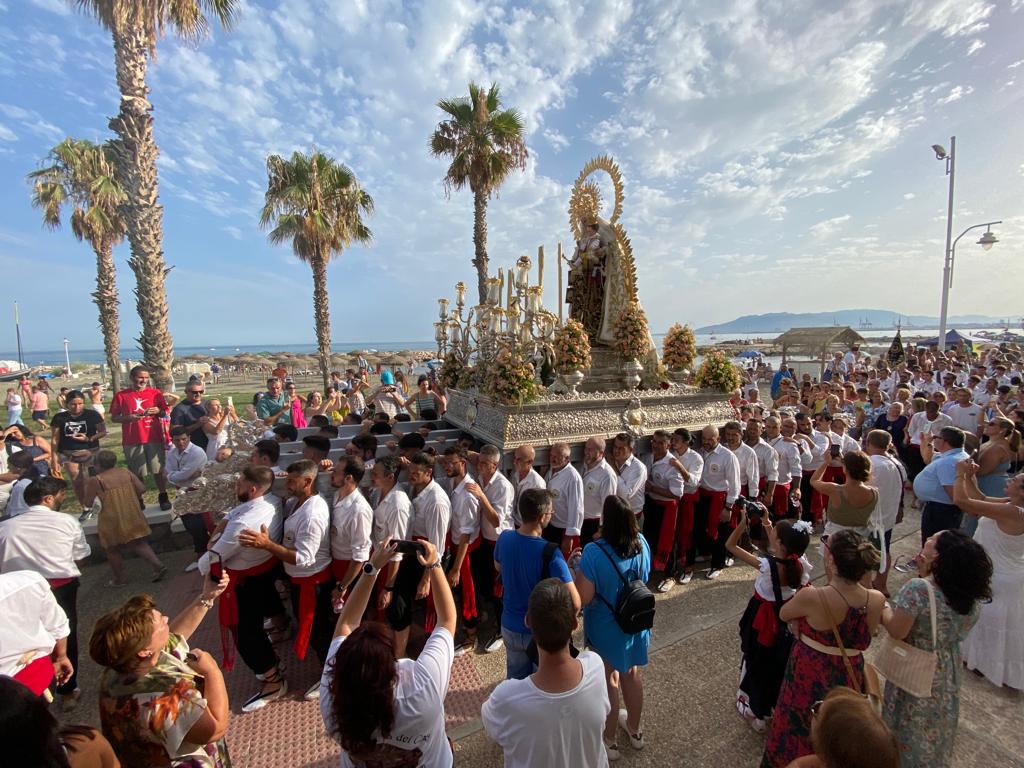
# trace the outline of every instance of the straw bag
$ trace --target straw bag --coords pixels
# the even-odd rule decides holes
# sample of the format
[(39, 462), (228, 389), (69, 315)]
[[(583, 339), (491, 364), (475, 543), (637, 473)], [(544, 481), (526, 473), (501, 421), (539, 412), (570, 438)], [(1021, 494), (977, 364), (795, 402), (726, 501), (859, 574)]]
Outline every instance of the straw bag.
[(928, 590), (931, 624), (932, 650), (924, 650), (892, 637), (886, 632), (879, 639), (873, 663), (878, 672), (890, 683), (918, 698), (930, 698), (937, 662), (935, 650), (937, 639), (936, 601), (933, 587), (929, 579), (923, 580)]

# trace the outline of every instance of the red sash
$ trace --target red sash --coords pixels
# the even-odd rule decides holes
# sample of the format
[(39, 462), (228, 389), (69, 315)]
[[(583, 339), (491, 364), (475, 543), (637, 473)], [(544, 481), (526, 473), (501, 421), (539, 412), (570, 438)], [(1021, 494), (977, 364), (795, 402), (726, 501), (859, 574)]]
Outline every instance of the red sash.
[(678, 511), (678, 501), (674, 499), (665, 499), (647, 495), (647, 503), (662, 510), (661, 522), (652, 566), (652, 570), (663, 571), (671, 554), (676, 531)]
[(292, 583), (299, 586), (298, 627), (293, 646), (297, 657), (301, 660), (305, 657), (311, 635), (316, 608), (316, 586), (329, 580), (332, 576), (331, 566), (329, 565), (318, 573), (304, 577), (289, 576)]
[(239, 622), (237, 597), (235, 591), (236, 587), (244, 581), (246, 577), (259, 575), (271, 571), (278, 561), (275, 557), (271, 556), (265, 562), (247, 569), (240, 570), (226, 569), (230, 577), (228, 586), (218, 600), (218, 618), (220, 629), (222, 647), (223, 667), (226, 671), (230, 671), (234, 668), (235, 652), (235, 647), (237, 643), (237, 627)]
[[(770, 507), (776, 519), (780, 519), (784, 517), (788, 514), (788, 498), (790, 487), (789, 483), (782, 484), (776, 481), (773, 497), (770, 503)], [(767, 480), (762, 477), (759, 483), (759, 489), (762, 495), (765, 491), (767, 487)]]
[(12, 677), (25, 686), (37, 696), (42, 695), (48, 688), (54, 677), (54, 673), (52, 661), (48, 656), (44, 655), (32, 661)]
[(707, 507), (706, 534), (713, 540), (717, 540), (718, 534), (719, 517), (724, 508), (727, 494), (726, 491), (714, 491), (704, 488), (700, 488), (698, 492), (701, 503)]
[[(462, 612), (465, 619), (475, 618), (477, 614), (476, 597), (474, 584), (471, 571), (469, 554), (480, 546), (480, 535), (468, 544), (467, 550), (460, 569), (460, 585), (462, 589)], [(428, 595), (427, 608), (425, 618), (425, 632), (431, 632), (436, 624), (436, 615), (433, 599), (433, 590)], [(451, 532), (446, 533), (445, 544), (446, 550), (452, 549)]]
[(685, 558), (692, 545), (692, 539), (694, 524), (694, 507), (699, 497), (699, 493), (695, 492), (691, 494), (684, 494), (678, 502), (678, 509), (677, 534), (679, 557)]
[(759, 644), (766, 647), (774, 646), (780, 627), (779, 620), (776, 613), (774, 601), (767, 601), (755, 591), (753, 596), (759, 603), (757, 611), (752, 622), (752, 628), (757, 632), (756, 639)]
[(77, 577), (68, 577), (66, 578), (57, 578), (47, 579), (48, 582), (51, 589), (57, 589), (66, 585), (76, 580)]
[(331, 567), (334, 578), (339, 582), (339, 586), (345, 587), (345, 585), (340, 583), (345, 577), (352, 562), (351, 560), (346, 560), (332, 559)]

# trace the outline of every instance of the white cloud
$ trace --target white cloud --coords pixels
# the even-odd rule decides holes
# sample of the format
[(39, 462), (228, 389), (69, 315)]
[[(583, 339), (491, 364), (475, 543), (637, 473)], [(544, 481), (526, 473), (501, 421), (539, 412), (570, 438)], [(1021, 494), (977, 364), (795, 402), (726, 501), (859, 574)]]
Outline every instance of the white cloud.
[(809, 228), (809, 232), (813, 238), (821, 239), (831, 235), (839, 229), (844, 224), (851, 219), (851, 214), (844, 214), (839, 216), (830, 218), (819, 222), (813, 225)]
[(31, 0), (32, 5), (42, 9), (59, 15), (66, 16), (71, 13), (71, 8), (69, 3), (64, 0)]
[(915, 193), (910, 192), (903, 195), (903, 199), (908, 200), (916, 199), (914, 198), (916, 197)]
[(978, 39), (973, 39), (967, 49), (967, 56), (972, 56), (979, 51), (985, 47), (986, 43), (982, 40)]
[(17, 141), (18, 138), (17, 135), (6, 126), (0, 122), (0, 140), (7, 141)]
[(971, 86), (965, 86), (957, 85), (949, 91), (947, 95), (937, 100), (937, 104), (943, 105), (951, 103), (959, 100), (966, 96), (970, 95), (975, 89)]

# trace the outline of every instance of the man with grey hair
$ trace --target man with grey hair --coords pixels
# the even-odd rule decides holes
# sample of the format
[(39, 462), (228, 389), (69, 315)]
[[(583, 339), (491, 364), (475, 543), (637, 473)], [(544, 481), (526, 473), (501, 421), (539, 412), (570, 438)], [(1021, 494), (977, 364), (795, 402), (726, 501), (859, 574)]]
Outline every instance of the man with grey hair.
[(872, 533), (872, 541), (883, 554), (883, 562), (875, 576), (874, 587), (888, 596), (887, 579), (890, 563), (889, 554), (893, 529), (902, 510), (905, 483), (907, 479), (907, 471), (892, 450), (892, 440), (889, 433), (880, 429), (875, 429), (868, 432), (865, 438), (865, 450), (871, 463), (871, 472), (872, 484), (878, 490), (878, 499), (869, 523)]
[(478, 499), (481, 514), (480, 519), (481, 526), (480, 555), (472, 561), (474, 583), (477, 588), (477, 600), (480, 605), (490, 606), (489, 613), (495, 625), (491, 635), (481, 638), (481, 647), (487, 654), (501, 647), (500, 619), (502, 612), (502, 599), (496, 594), (496, 572), (494, 566), (494, 552), (497, 540), (501, 533), (513, 527), (512, 516), (515, 492), (511, 482), (498, 470), (502, 453), (496, 446), (488, 444), (482, 447), (476, 457), (476, 472), (479, 483), (466, 482), (466, 490)]
[(606, 443), (603, 437), (593, 436), (588, 439), (584, 446), (583, 499), (583, 521), (580, 534), (581, 547), (593, 541), (600, 527), (602, 511), (605, 500), (608, 496), (615, 495), (618, 487), (618, 475), (605, 458)]
[(546, 489), (546, 484), (543, 478), (532, 468), (536, 457), (536, 453), (534, 447), (527, 445), (516, 447), (514, 454), (515, 475), (513, 482), (515, 489), (515, 498), (513, 508), (513, 524), (518, 528), (521, 523), (519, 512), (519, 501), (525, 491), (532, 488), (541, 489)]
[(570, 446), (565, 442), (553, 444), (549, 450), (550, 469), (545, 480), (547, 488), (552, 493), (553, 514), (543, 533), (545, 540), (558, 544), (566, 558), (579, 541), (581, 527), (583, 520), (583, 482), (577, 470), (570, 463)]

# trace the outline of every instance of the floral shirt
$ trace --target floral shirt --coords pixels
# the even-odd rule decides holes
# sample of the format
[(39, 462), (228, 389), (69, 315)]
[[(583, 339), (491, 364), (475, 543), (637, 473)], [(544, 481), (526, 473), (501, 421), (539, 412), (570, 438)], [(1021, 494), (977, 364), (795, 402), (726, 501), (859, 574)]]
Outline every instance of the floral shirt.
[(111, 743), (124, 766), (142, 766), (157, 768), (230, 768), (231, 764), (224, 739), (210, 744), (198, 745), (186, 741), (187, 733), (206, 711), (207, 704), (202, 695), (203, 679), (183, 661), (190, 647), (181, 636), (172, 634), (153, 669), (141, 678), (107, 669), (101, 678), (100, 713), (103, 734)]

